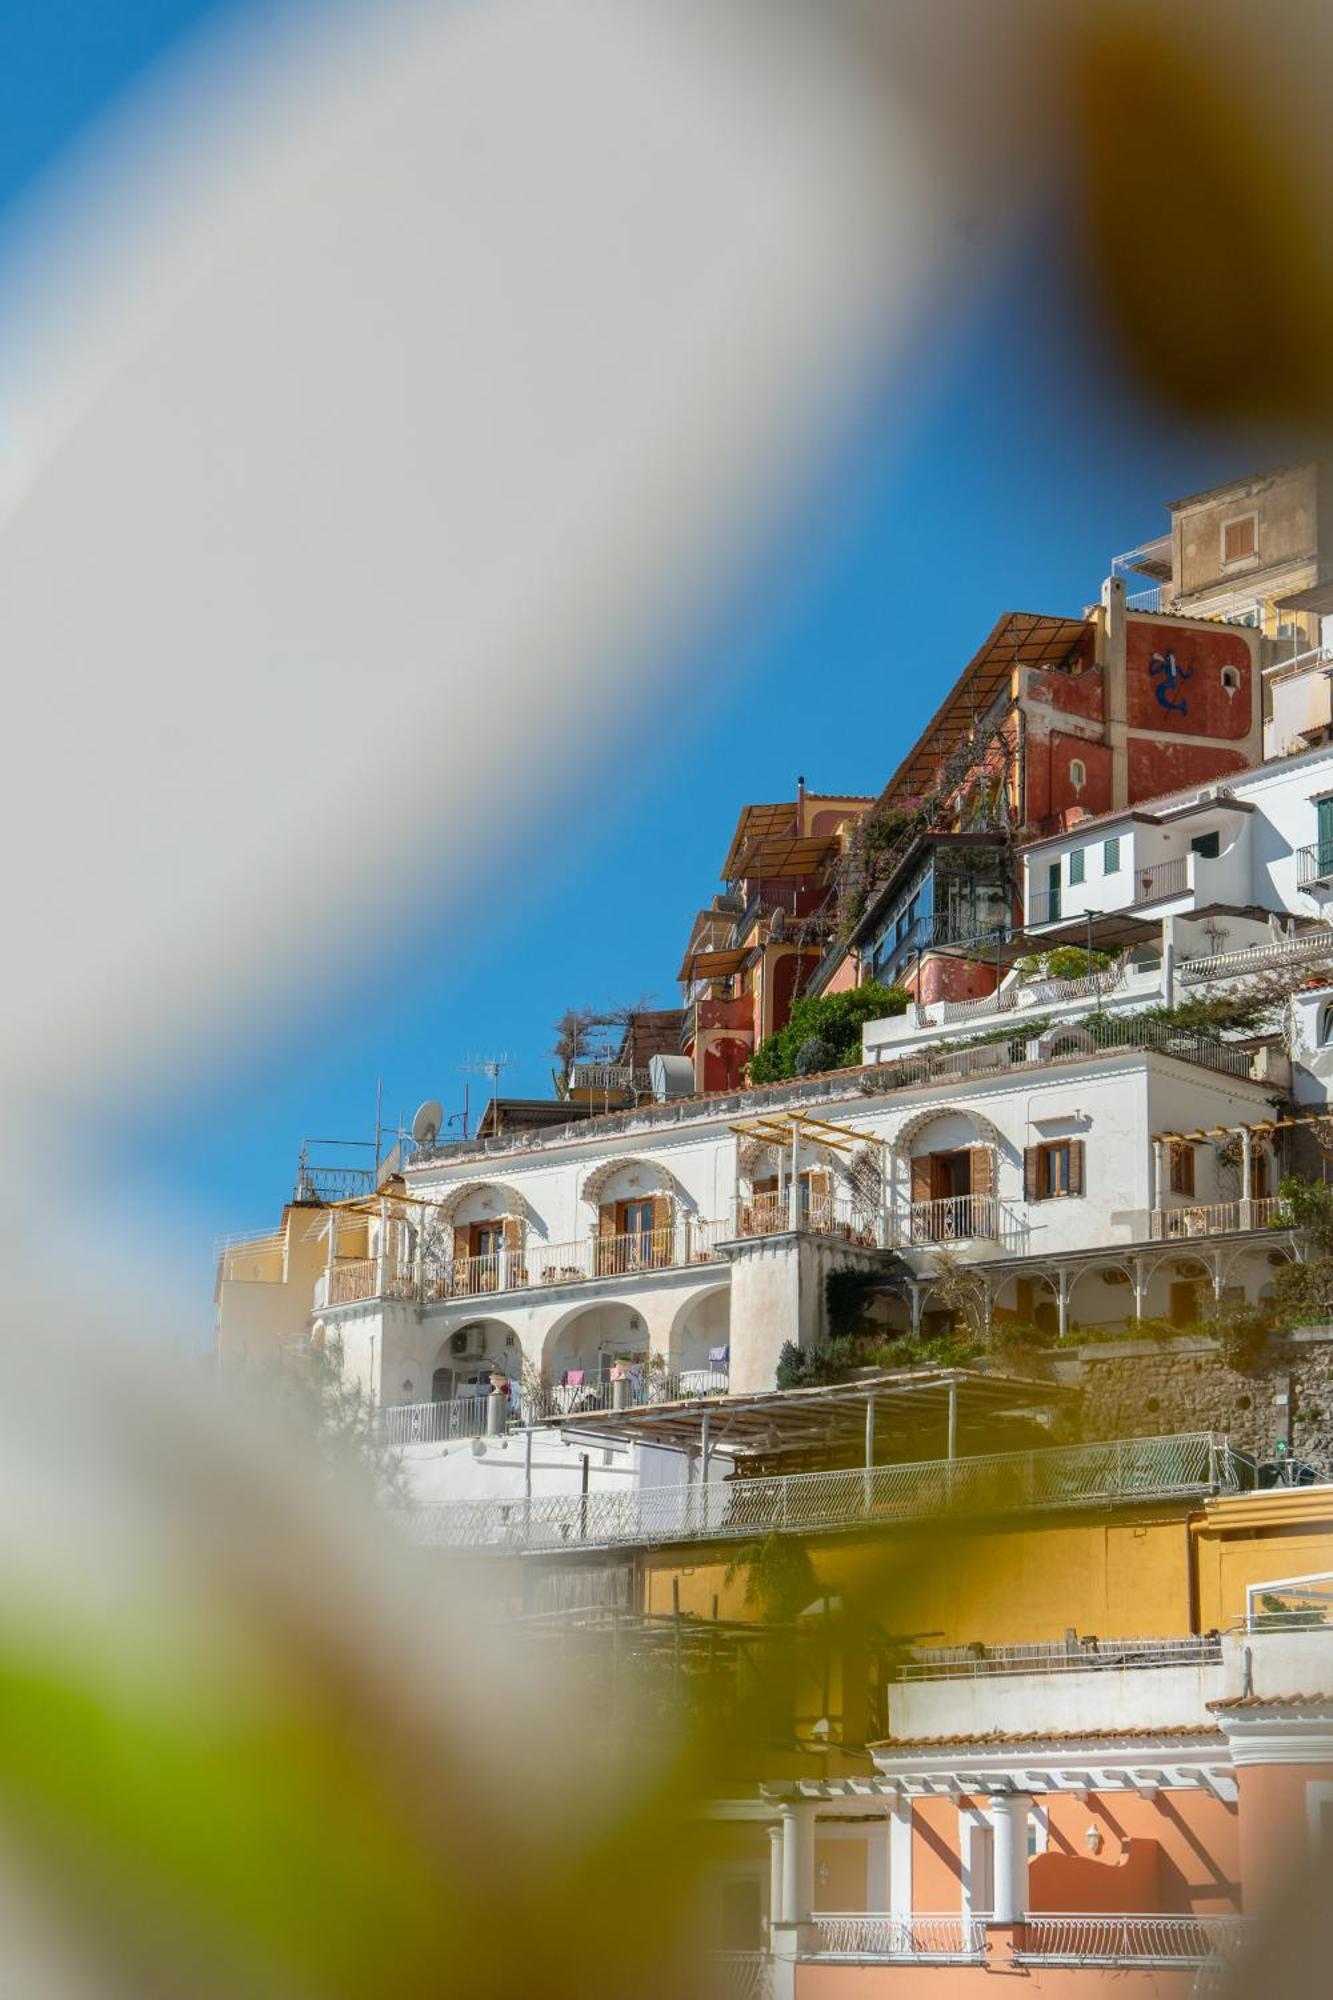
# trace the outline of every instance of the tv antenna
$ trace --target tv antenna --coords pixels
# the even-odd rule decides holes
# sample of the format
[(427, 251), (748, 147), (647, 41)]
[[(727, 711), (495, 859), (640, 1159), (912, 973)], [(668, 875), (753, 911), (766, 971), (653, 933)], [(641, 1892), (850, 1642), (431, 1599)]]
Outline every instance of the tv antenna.
[(493, 1095), (498, 1093), (499, 1080), (504, 1070), (512, 1065), (515, 1059), (508, 1051), (496, 1055), (467, 1057), (459, 1066), (461, 1072), (482, 1074), (489, 1078)]

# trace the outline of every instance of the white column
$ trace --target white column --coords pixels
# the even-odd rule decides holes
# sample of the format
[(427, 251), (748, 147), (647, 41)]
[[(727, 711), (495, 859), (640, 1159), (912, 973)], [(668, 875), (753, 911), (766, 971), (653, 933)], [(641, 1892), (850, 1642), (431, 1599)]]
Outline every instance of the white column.
[(1062, 1268), (1056, 1271), (1057, 1295), (1058, 1333), (1062, 1343), (1067, 1333), (1068, 1324), (1069, 1272)]
[(1028, 1879), (1028, 1821), (1031, 1799), (1027, 1794), (1014, 1793), (994, 1796), (991, 1801), (990, 1814), (994, 1832), (994, 1921), (998, 1924), (1014, 1924), (1023, 1921), (1027, 1908)]
[(770, 1847), (769, 1904), (769, 1928), (782, 1921), (783, 1907), (783, 1829), (779, 1823), (768, 1827)]
[(891, 1809), (889, 1834), (890, 1856), (889, 1862), (890, 1910), (895, 1918), (908, 1920), (913, 1910), (912, 1889), (912, 1800), (909, 1794), (900, 1792)]
[(800, 1187), (798, 1166), (801, 1127), (799, 1118), (793, 1115), (791, 1130), (790, 1164), (788, 1190), (788, 1228), (793, 1231), (799, 1229), (801, 1221)]
[(1154, 1210), (1165, 1205), (1163, 1200), (1164, 1188), (1163, 1168), (1164, 1160), (1164, 1143), (1159, 1137), (1152, 1140), (1152, 1163), (1149, 1196), (1149, 1209)]
[(889, 1913), (892, 1908), (891, 1847), (891, 1821), (887, 1815), (881, 1822), (871, 1825), (867, 1832), (867, 1872), (865, 1905), (868, 1913)]
[(1253, 1184), (1253, 1139), (1250, 1127), (1242, 1127), (1240, 1132), (1242, 1156), (1241, 1161), (1241, 1197), (1240, 1226), (1247, 1229), (1251, 1224), (1251, 1207)]
[(815, 1881), (815, 1832), (816, 1804), (811, 1802), (783, 1806), (782, 1815), (782, 1852), (783, 1872), (782, 1895), (783, 1921), (787, 1923), (807, 1922), (812, 1915)]

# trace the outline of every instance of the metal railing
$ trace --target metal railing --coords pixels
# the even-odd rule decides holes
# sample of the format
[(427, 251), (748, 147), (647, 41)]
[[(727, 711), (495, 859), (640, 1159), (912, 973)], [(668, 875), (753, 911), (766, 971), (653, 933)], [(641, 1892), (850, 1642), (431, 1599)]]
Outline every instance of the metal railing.
[(1143, 1914), (1086, 1915), (1072, 1913), (1029, 1915), (1024, 1922), (1021, 1946), (1013, 1954), (1018, 1963), (1060, 1963), (1074, 1965), (1154, 1965), (1199, 1964), (1228, 1954), (1239, 1946), (1245, 1936), (1245, 1920), (1241, 1917)]
[(998, 1234), (998, 1205), (993, 1195), (962, 1195), (915, 1202), (910, 1205), (906, 1240), (911, 1245), (926, 1245), (973, 1239), (994, 1239)]
[[(862, 1247), (873, 1248), (879, 1244), (881, 1232), (874, 1210), (839, 1193), (812, 1193), (802, 1189), (797, 1198), (795, 1228), (801, 1231), (839, 1236)], [(788, 1193), (767, 1191), (736, 1202), (734, 1233), (738, 1239), (786, 1233), (794, 1226)]]
[(766, 1951), (716, 1951), (709, 1955), (710, 1967), (714, 1975), (710, 1983), (711, 1990), (726, 2000), (769, 2000), (773, 1992), (773, 1975), (772, 1960)]
[(1133, 904), (1137, 906), (1184, 893), (1190, 888), (1190, 855), (1180, 855), (1148, 866), (1136, 868), (1133, 875)]
[(986, 1514), (1110, 1505), (1117, 1502), (1238, 1490), (1228, 1442), (1207, 1432), (976, 1457), (629, 1491), (491, 1502), (462, 1502), (403, 1510), (408, 1532), (422, 1545), (557, 1551), (574, 1546), (646, 1545), (708, 1539), (741, 1539), (928, 1519), (957, 1510)]
[(1155, 1209), (1151, 1211), (1149, 1241), (1170, 1241), (1201, 1238), (1240, 1231), (1272, 1229), (1287, 1226), (1284, 1221), (1285, 1205), (1280, 1197), (1271, 1196), (1228, 1202)]
[(499, 1395), (507, 1405), (498, 1424), (501, 1433), (554, 1419), (567, 1419), (615, 1408), (641, 1408), (669, 1402), (707, 1400), (729, 1393), (729, 1370), (712, 1365), (672, 1373), (650, 1368), (632, 1369), (621, 1382), (599, 1376), (595, 1367), (569, 1374), (587, 1374), (586, 1381), (568, 1380), (528, 1389), (512, 1382), (509, 1389), (431, 1402), (382, 1406), (379, 1412), (380, 1434), (392, 1446), (439, 1443), (482, 1435), (495, 1427), (491, 1415), (493, 1397)]
[[(1055, 1042), (1046, 1054), (1030, 1053), (1030, 1033), (1019, 1016), (1014, 1020), (1012, 1036), (969, 1047), (966, 1041), (884, 1059), (866, 1074), (863, 1086), (868, 1093), (901, 1088), (958, 1077), (982, 1069), (1049, 1069), (1064, 1061), (1086, 1061), (1092, 1055), (1120, 1050), (1158, 1051), (1198, 1065), (1239, 1076), (1251, 1075), (1252, 1059), (1248, 1051), (1166, 1024), (1109, 1012), (1054, 1026), (1046, 1040)], [(1058, 1037), (1078, 1025), (1077, 1042), (1061, 1048)], [(1084, 1036), (1092, 1039), (1094, 1047), (1085, 1046)]]
[(1325, 840), (1301, 847), (1297, 851), (1297, 886), (1302, 889), (1333, 882), (1333, 841)]
[[(1230, 952), (1210, 955), (1186, 961), (1178, 966), (1176, 976), (1184, 984), (1280, 969), (1286, 964), (1333, 959), (1333, 925), (1289, 938)], [(1331, 844), (1326, 857), (1328, 879), (1333, 879), (1333, 848)]]
[(1217, 1634), (1176, 1639), (1089, 1639), (1079, 1642), (1050, 1642), (977, 1648), (915, 1649), (913, 1657), (896, 1665), (893, 1678), (902, 1681), (926, 1681), (1018, 1675), (1217, 1664), (1221, 1657), (1221, 1637)]
[(316, 1307), (351, 1303), (383, 1296), (428, 1304), (548, 1286), (610, 1278), (620, 1279), (713, 1260), (717, 1244), (728, 1238), (731, 1229), (719, 1223), (683, 1216), (658, 1229), (610, 1236), (592, 1236), (557, 1245), (534, 1242), (477, 1256), (422, 1259), (405, 1265), (371, 1257), (337, 1264), (320, 1276), (316, 1288)]
[(979, 1961), (986, 1952), (986, 1925), (984, 1919), (952, 1914), (914, 1914), (910, 1916), (821, 1912), (814, 1915), (815, 1949), (809, 1956), (883, 1960)]

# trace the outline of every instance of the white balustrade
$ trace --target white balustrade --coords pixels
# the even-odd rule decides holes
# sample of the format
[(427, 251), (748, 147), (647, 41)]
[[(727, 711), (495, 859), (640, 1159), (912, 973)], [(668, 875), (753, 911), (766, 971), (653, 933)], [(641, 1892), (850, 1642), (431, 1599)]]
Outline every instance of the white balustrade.
[(1284, 1226), (1284, 1204), (1280, 1197), (1272, 1196), (1208, 1204), (1190, 1204), (1152, 1211), (1150, 1219), (1150, 1241), (1166, 1241), (1196, 1239), (1242, 1231), (1280, 1228)]
[(975, 1239), (994, 1239), (998, 1234), (998, 1205), (994, 1196), (987, 1195), (961, 1195), (911, 1203), (905, 1240), (908, 1245), (917, 1246)]
[(1027, 1916), (1021, 1945), (1014, 1955), (1019, 1962), (1109, 1966), (1198, 1964), (1239, 1951), (1246, 1934), (1244, 1920), (1238, 1917), (1155, 1914), (1096, 1914), (1054, 1913)]
[(950, 1914), (917, 1914), (902, 1917), (867, 1913), (817, 1913), (812, 1921), (815, 1933), (814, 1956), (869, 1960), (935, 1960), (968, 1961), (981, 1959), (986, 1951), (985, 1924), (980, 1919)]

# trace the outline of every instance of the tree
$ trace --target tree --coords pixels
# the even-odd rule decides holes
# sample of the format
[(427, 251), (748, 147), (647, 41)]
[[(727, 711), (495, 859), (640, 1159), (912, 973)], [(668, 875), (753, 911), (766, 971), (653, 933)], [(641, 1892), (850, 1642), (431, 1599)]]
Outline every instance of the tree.
[(869, 980), (856, 988), (833, 994), (806, 997), (796, 1001), (786, 1026), (761, 1041), (749, 1064), (749, 1080), (754, 1084), (773, 1082), (799, 1075), (816, 1073), (813, 1065), (829, 1069), (857, 1066), (862, 1062), (862, 1029), (867, 1021), (903, 1014), (910, 998), (906, 990)]

